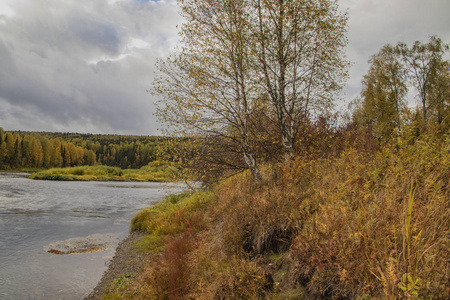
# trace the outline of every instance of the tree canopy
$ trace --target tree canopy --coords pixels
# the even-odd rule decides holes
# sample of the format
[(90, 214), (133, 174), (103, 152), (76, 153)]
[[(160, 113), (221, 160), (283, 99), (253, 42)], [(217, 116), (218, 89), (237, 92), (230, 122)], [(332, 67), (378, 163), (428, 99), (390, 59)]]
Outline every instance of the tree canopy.
[[(219, 158), (223, 165), (250, 169), (256, 180), (260, 179), (258, 161), (265, 155), (259, 151), (267, 146), (260, 146), (270, 140), (266, 135), (279, 136), (278, 143), (285, 153), (285, 158), (289, 160), (295, 147), (299, 125), (313, 112), (327, 109), (331, 106), (334, 94), (341, 86), (347, 65), (342, 52), (346, 44), (346, 15), (338, 13), (337, 1), (321, 0), (270, 1), (242, 0), (235, 1), (201, 0), (180, 0), (179, 5), (186, 22), (181, 29), (182, 46), (169, 60), (159, 62), (160, 75), (155, 81), (155, 91), (163, 97), (157, 115), (170, 125), (166, 133), (176, 136), (203, 138), (214, 138), (216, 144), (226, 145), (231, 155)], [(263, 128), (277, 128), (277, 133)]]
[[(357, 107), (353, 115), (353, 119), (356, 123), (371, 126), (374, 134), (381, 141), (388, 141), (394, 132), (400, 131), (404, 123), (415, 123), (416, 128), (423, 132), (433, 130), (443, 133), (449, 130), (450, 96), (449, 86), (450, 80), (450, 72), (449, 61), (444, 59), (444, 55), (450, 48), (438, 36), (432, 36), (427, 44), (417, 41), (410, 47), (404, 43), (400, 42), (394, 47), (386, 44), (378, 54), (372, 56), (370, 61), (371, 65), (369, 71), (364, 77), (362, 84), (361, 98), (356, 100)], [(416, 96), (421, 104), (417, 109), (406, 108), (406, 96), (408, 92), (408, 86), (413, 86), (417, 92)]]
[(361, 124), (372, 126), (376, 137), (381, 141), (388, 141), (391, 137), (395, 130), (399, 130), (401, 126), (401, 115), (406, 105), (407, 84), (406, 77), (406, 71), (402, 64), (397, 59), (394, 48), (389, 45), (385, 45), (378, 54), (373, 55), (369, 61), (371, 64), (369, 71), (364, 77), (362, 83), (361, 99), (359, 99), (358, 108), (353, 116), (354, 121)]
[(417, 41), (410, 47), (400, 41), (397, 46), (397, 52), (401, 57), (409, 74), (410, 81), (417, 90), (422, 105), (423, 123), (424, 129), (426, 129), (428, 121), (428, 111), (431, 105), (429, 97), (432, 92), (433, 83), (442, 71), (444, 53), (449, 50), (449, 45), (444, 43), (438, 36), (431, 36), (428, 43), (424, 43)]
[(140, 136), (110, 135), (103, 135), (68, 133), (34, 132), (17, 132), (5, 131), (0, 127), (0, 169), (35, 168), (70, 167), (84, 165), (105, 165), (126, 168), (140, 168), (157, 159), (157, 155), (158, 147), (167, 139), (162, 137)]

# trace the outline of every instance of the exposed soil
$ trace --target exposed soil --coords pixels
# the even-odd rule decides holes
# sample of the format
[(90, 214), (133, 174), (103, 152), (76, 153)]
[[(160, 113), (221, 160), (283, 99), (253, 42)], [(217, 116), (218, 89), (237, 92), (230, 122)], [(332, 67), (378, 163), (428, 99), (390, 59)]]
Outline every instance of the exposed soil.
[(132, 232), (123, 240), (119, 244), (116, 250), (116, 252), (113, 258), (110, 262), (98, 285), (94, 289), (85, 299), (101, 299), (103, 293), (108, 292), (111, 287), (111, 283), (121, 274), (137, 275), (143, 268), (150, 259), (150, 255), (138, 251), (134, 246), (135, 242), (141, 238), (146, 234), (138, 232)]

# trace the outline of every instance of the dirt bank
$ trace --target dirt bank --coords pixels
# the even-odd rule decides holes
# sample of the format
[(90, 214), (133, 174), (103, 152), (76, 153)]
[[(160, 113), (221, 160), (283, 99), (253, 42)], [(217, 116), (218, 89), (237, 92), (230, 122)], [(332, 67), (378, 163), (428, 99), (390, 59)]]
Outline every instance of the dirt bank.
[(123, 240), (119, 244), (116, 250), (116, 252), (113, 258), (110, 262), (98, 285), (94, 289), (85, 299), (100, 299), (103, 293), (110, 291), (115, 287), (110, 284), (121, 275), (133, 275), (138, 274), (149, 260), (150, 256), (137, 250), (134, 246), (134, 243), (144, 236), (145, 234), (137, 232), (132, 232)]

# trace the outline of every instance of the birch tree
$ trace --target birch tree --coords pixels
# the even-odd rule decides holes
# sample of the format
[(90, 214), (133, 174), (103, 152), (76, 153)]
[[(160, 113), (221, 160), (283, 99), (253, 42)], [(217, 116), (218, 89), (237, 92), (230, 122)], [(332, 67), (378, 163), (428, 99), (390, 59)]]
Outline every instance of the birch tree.
[(257, 69), (261, 75), (259, 81), (262, 92), (268, 96), (272, 105), (282, 138), (286, 161), (290, 160), (296, 147), (298, 132), (301, 124), (315, 112), (329, 109), (336, 96), (335, 92), (341, 88), (345, 77), (348, 64), (344, 56), (343, 51), (347, 43), (346, 32), (347, 15), (338, 12), (337, 0), (253, 0), (256, 18), (254, 30), (256, 40), (254, 52), (257, 56)]
[(406, 66), (409, 72), (411, 82), (417, 89), (421, 104), (425, 131), (427, 127), (429, 103), (429, 94), (439, 66), (443, 60), (443, 54), (449, 50), (449, 45), (443, 43), (441, 39), (433, 35), (428, 43), (424, 44), (417, 40), (410, 49), (405, 43), (400, 42), (397, 46), (397, 52), (401, 55)]
[(406, 106), (406, 98), (407, 88), (406, 71), (397, 56), (393, 47), (389, 45), (385, 45), (377, 54), (373, 55), (369, 61), (371, 65), (369, 71), (364, 77), (362, 82), (363, 86), (361, 93), (360, 103), (357, 103), (358, 107), (353, 116), (354, 121), (357, 123), (371, 126), (378, 140), (383, 141), (389, 140), (395, 130), (399, 130), (402, 122), (401, 118), (401, 114)]
[(229, 149), (240, 155), (245, 166), (250, 169), (255, 179), (260, 181), (261, 177), (252, 139), (252, 124), (251, 113), (257, 103), (257, 96), (251, 83), (253, 74), (250, 41), (248, 1), (242, 0), (180, 0), (179, 5), (186, 22), (181, 29), (182, 47), (174, 57), (164, 62), (159, 62), (160, 75), (155, 82), (155, 90), (165, 98), (158, 110), (158, 116), (169, 124), (169, 134), (177, 136), (210, 137), (230, 144)]
[(335, 0), (223, 0), (179, 0), (179, 5), (186, 22), (181, 28), (182, 46), (171, 59), (159, 63), (160, 75), (155, 82), (155, 90), (163, 97), (157, 115), (169, 125), (169, 135), (207, 137), (228, 143), (230, 151), (241, 155), (241, 161), (253, 173), (255, 180), (260, 180), (257, 147), (260, 140), (270, 140), (261, 136), (261, 131), (257, 132), (262, 107), (265, 111), (265, 117), (278, 125), (286, 160), (290, 160), (295, 149), (300, 125), (315, 112), (330, 109), (336, 92), (340, 89), (346, 74), (347, 63), (344, 58), (343, 49), (346, 45), (346, 14), (340, 14)]

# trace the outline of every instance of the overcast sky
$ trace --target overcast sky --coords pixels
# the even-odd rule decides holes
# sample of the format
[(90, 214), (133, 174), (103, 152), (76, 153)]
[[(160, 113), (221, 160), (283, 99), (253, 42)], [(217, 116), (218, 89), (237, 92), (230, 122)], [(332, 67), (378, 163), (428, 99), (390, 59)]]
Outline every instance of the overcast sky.
[[(143, 0), (0, 0), (0, 126), (7, 130), (51, 131), (154, 135), (159, 133), (157, 119), (153, 116), (155, 99), (147, 90), (151, 88), (156, 58), (164, 58), (174, 48), (178, 39), (176, 25), (182, 22), (177, 12), (176, 0), (147, 1)], [(368, 59), (387, 43), (395, 44), (399, 41), (405, 41), (408, 45), (417, 40), (427, 42), (430, 35), (438, 35), (446, 42), (450, 42), (450, 0), (340, 0), (340, 8), (349, 11), (349, 45), (347, 51), (348, 58), (353, 64), (343, 98), (348, 102), (359, 95), (362, 77), (368, 70)]]

